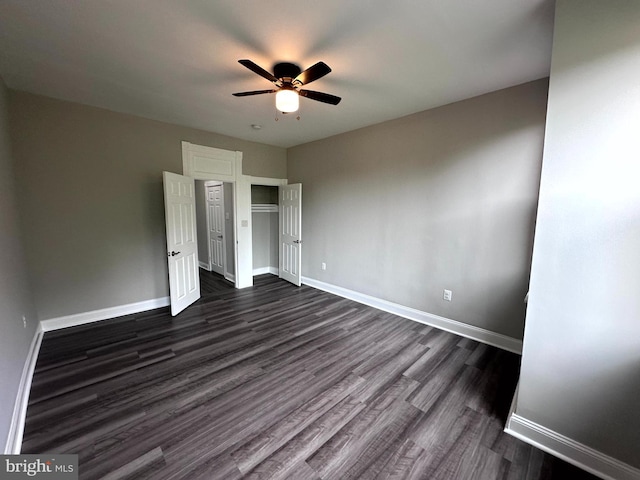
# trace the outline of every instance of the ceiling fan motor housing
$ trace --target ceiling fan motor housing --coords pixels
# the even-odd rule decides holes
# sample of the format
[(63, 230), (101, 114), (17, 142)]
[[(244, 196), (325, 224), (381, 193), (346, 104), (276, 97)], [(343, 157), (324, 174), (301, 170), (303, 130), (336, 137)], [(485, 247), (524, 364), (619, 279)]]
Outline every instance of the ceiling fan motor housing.
[(302, 71), (300, 67), (294, 64), (285, 62), (274, 65), (274, 76), (288, 83), (292, 82)]

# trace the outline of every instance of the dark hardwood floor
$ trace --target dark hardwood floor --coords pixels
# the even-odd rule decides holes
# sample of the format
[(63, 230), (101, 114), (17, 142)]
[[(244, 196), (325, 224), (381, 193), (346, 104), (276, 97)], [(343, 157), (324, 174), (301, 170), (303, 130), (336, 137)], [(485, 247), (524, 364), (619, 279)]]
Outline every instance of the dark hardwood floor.
[(211, 274), (202, 271), (202, 299), (174, 319), (166, 308), (45, 334), (32, 386), (22, 453), (78, 453), (81, 479), (325, 479), (591, 479), (595, 478), (502, 432), (518, 374), (519, 356), (352, 302), (305, 286), (298, 288), (269, 275), (257, 277), (253, 288), (240, 290)]

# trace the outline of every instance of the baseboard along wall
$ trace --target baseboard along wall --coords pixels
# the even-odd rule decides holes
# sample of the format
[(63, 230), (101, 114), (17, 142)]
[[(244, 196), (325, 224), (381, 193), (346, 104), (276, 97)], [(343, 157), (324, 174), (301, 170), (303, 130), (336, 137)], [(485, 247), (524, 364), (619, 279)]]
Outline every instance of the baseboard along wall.
[(65, 316), (43, 320), (40, 323), (43, 332), (81, 325), (94, 322), (137, 313), (163, 307), (170, 305), (170, 300), (168, 296), (154, 299), (117, 306), (86, 312)]
[(71, 327), (141, 312), (170, 305), (169, 296), (155, 299), (70, 315), (40, 321), (30, 346), (29, 352), (24, 366), (15, 405), (4, 454), (19, 454), (21, 447), (31, 384), (42, 340), (45, 332)]
[(509, 434), (533, 446), (606, 480), (640, 480), (640, 470), (572, 439), (529, 420), (515, 413), (517, 402), (517, 389), (513, 400), (504, 431)]
[[(517, 388), (506, 425), (505, 432), (525, 442), (607, 480), (640, 480), (640, 470), (639, 470), (578, 442), (515, 414), (515, 409), (517, 402)], [(408, 307), (306, 277), (302, 277), (304, 284), (409, 319), (426, 324), (518, 354), (522, 354), (522, 341), (517, 339)]]
[(277, 267), (272, 267), (271, 266), (267, 267), (253, 268), (253, 276), (261, 275), (266, 274), (279, 275), (279, 272)]
[(5, 446), (4, 454), (19, 454), (21, 450), (30, 391), (34, 372), (44, 332), (39, 324), (32, 340), (22, 373), (17, 396), (14, 407), (8, 437)]
[(518, 354), (522, 354), (522, 340), (514, 338), (454, 320), (432, 314), (347, 289), (303, 276), (302, 282), (307, 285), (390, 313), (425, 324), (468, 338)]

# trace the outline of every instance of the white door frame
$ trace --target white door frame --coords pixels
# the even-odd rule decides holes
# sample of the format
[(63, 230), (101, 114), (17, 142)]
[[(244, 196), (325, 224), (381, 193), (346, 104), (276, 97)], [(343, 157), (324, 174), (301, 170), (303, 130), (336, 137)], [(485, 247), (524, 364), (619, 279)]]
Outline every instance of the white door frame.
[(288, 184), (288, 179), (281, 179), (265, 177), (248, 176), (251, 185), (272, 186), (279, 186)]
[(234, 251), (235, 273), (235, 288), (245, 288), (253, 285), (252, 227), (251, 202), (251, 184), (279, 186), (288, 184), (288, 180), (263, 177), (254, 177), (242, 174), (242, 152), (225, 150), (192, 144), (183, 140), (182, 145), (183, 175), (192, 177), (198, 180), (214, 180), (233, 184), (233, 197), (235, 245)]

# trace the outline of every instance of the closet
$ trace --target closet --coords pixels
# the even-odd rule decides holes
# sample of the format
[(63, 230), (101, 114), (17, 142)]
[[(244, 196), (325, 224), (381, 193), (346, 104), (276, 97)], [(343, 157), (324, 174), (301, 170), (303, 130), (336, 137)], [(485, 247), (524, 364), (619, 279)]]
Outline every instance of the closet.
[(279, 240), (278, 235), (279, 222), (278, 209), (278, 187), (273, 186), (251, 185), (251, 192), (253, 270), (253, 276), (270, 273), (278, 276), (279, 252), (278, 244)]

